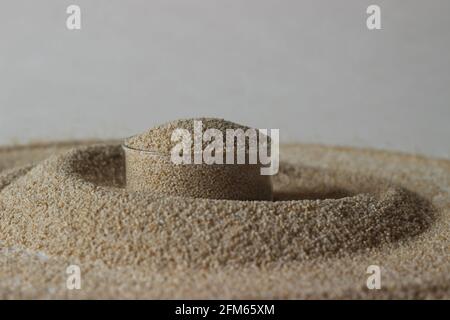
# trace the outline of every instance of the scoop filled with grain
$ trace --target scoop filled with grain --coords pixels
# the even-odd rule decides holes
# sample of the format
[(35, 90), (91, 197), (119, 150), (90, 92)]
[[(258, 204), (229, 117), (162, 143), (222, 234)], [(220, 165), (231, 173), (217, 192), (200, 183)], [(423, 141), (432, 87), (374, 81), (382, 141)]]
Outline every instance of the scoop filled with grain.
[[(268, 144), (261, 144), (261, 135), (253, 134), (257, 130), (242, 125), (221, 119), (213, 118), (199, 118), (177, 120), (153, 128), (143, 133), (126, 139), (122, 145), (125, 152), (126, 174), (126, 188), (131, 191), (146, 192), (150, 191), (166, 195), (199, 198), (238, 200), (272, 200), (272, 184), (270, 176), (261, 174), (262, 164), (257, 162), (259, 152), (251, 147)], [(245, 140), (239, 140), (239, 135), (243, 136)]]

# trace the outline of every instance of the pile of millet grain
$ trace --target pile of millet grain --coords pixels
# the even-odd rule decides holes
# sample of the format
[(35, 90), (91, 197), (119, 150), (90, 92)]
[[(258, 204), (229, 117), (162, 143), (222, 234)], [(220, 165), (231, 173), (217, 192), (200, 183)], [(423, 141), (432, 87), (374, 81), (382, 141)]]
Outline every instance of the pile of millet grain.
[[(67, 298), (392, 298), (449, 298), (448, 252), (450, 217), (450, 162), (388, 152), (307, 145), (286, 145), (282, 147), (282, 166), (274, 181), (275, 201), (237, 201), (187, 198), (128, 192), (124, 187), (123, 155), (117, 143), (76, 148), (53, 156), (39, 163), (51, 151), (67, 147), (51, 145), (28, 149), (17, 156), (18, 149), (7, 148), (0, 151), (0, 166), (7, 170), (0, 177), (0, 297)], [(65, 288), (65, 267), (74, 263), (80, 265), (83, 277), (83, 290), (69, 291)], [(366, 287), (367, 267), (373, 264), (381, 265), (383, 272), (382, 290), (369, 291)]]
[[(180, 119), (165, 123), (152, 128), (141, 134), (133, 136), (125, 140), (125, 144), (130, 147), (141, 150), (151, 151), (163, 155), (170, 155), (170, 153), (175, 144), (171, 139), (172, 137), (172, 133), (177, 129), (183, 129), (188, 130), (191, 134), (191, 139), (193, 143), (195, 138), (194, 133), (194, 121), (201, 121), (202, 125), (202, 135), (209, 129), (215, 129), (221, 132), (223, 137), (224, 152), (225, 152), (226, 134), (226, 130), (229, 129), (235, 130), (240, 129), (244, 131), (251, 129), (250, 127), (222, 119), (218, 118), (191, 118), (187, 119)], [(202, 140), (202, 151), (209, 142)], [(192, 144), (192, 151), (194, 151), (194, 143)]]

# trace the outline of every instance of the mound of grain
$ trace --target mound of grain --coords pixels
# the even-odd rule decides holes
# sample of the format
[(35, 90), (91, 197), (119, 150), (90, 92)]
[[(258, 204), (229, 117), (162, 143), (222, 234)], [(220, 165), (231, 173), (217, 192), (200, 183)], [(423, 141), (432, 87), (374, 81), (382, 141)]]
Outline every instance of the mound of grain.
[[(169, 122), (155, 127), (141, 134), (129, 138), (125, 141), (125, 145), (136, 149), (156, 152), (162, 154), (169, 154), (175, 144), (171, 140), (173, 131), (177, 129), (186, 129), (191, 133), (193, 142), (194, 140), (194, 121), (202, 121), (202, 134), (209, 129), (216, 129), (223, 133), (224, 152), (225, 150), (226, 129), (234, 129), (232, 130), (242, 129), (244, 132), (251, 128), (246, 126), (222, 119), (216, 118), (192, 118), (190, 119), (182, 119)], [(203, 150), (208, 143), (209, 142), (202, 141)]]
[[(274, 185), (280, 199), (286, 199), (288, 192), (296, 192), (297, 196), (324, 190), (323, 185), (351, 196), (337, 199), (280, 201), (275, 202), (211, 200), (130, 193), (123, 188), (123, 156), (119, 146), (98, 146), (75, 149), (61, 156), (51, 157), (2, 190), (0, 200), (0, 235), (7, 244), (43, 251), (52, 255), (77, 258), (83, 261), (101, 261), (110, 267), (130, 265), (158, 269), (189, 267), (210, 269), (225, 266), (239, 267), (281, 265), (286, 263), (303, 262), (316, 258), (334, 257), (383, 245), (420, 234), (432, 220), (432, 212), (427, 202), (404, 189), (381, 180), (365, 175), (323, 170), (318, 171), (284, 163)], [(310, 176), (307, 185), (298, 178), (303, 175)]]
[[(45, 242), (41, 239), (39, 249), (28, 249), (21, 245), (7, 245), (0, 240), (0, 299), (21, 298), (82, 298), (210, 299), (276, 299), (285, 298), (300, 299), (317, 298), (412, 299), (449, 298), (450, 284), (448, 249), (450, 238), (450, 161), (381, 151), (294, 144), (282, 147), (283, 163), (282, 172), (275, 182), (276, 200), (328, 199), (354, 196), (360, 193), (375, 194), (387, 189), (389, 184), (376, 185), (385, 178), (396, 188), (408, 188), (407, 194), (425, 205), (424, 214), (411, 215), (412, 224), (427, 226), (416, 230), (417, 235), (405, 233), (396, 240), (364, 250), (343, 251), (332, 257), (318, 258), (313, 257), (299, 261), (288, 261), (272, 266), (223, 266), (215, 268), (187, 269), (170, 266), (156, 271), (139, 265), (104, 264), (101, 260), (77, 259), (80, 250), (74, 253), (67, 249), (65, 244), (60, 246), (60, 255), (49, 255), (46, 246), (56, 234), (55, 242), (62, 241), (58, 229), (44, 235), (36, 228), (56, 220), (59, 211), (53, 210), (44, 218), (45, 210), (36, 213), (26, 209), (27, 218), (17, 209), (16, 220), (37, 219), (42, 220), (32, 222), (25, 238), (34, 232), (48, 238)], [(30, 179), (26, 174), (29, 168), (18, 168), (33, 162), (38, 162), (52, 154), (59, 153), (76, 144), (70, 142), (62, 144), (47, 144), (16, 147), (0, 148), (0, 169), (11, 169), (0, 173), (0, 200), (3, 196), (2, 188)], [(101, 171), (92, 167), (87, 172), (84, 165), (75, 165), (71, 162), (72, 182), (78, 185), (90, 184), (94, 193), (100, 193), (102, 198), (106, 189), (122, 190), (123, 182), (120, 165), (112, 166), (118, 170)], [(66, 290), (67, 276), (65, 270), (70, 264), (79, 264), (82, 274), (82, 290)], [(366, 268), (374, 263), (382, 268), (382, 290), (368, 290)], [(208, 201), (208, 205), (196, 213), (203, 214), (216, 207), (218, 211), (226, 205), (223, 201)], [(172, 198), (167, 215), (194, 208), (183, 208), (176, 198)], [(31, 192), (14, 187), (18, 201), (28, 202), (27, 197)], [(13, 215), (0, 208), (1, 224), (5, 228), (3, 217)], [(9, 235), (10, 243), (25, 243), (21, 238)], [(95, 212), (91, 216), (81, 215), (85, 219), (99, 220)], [(78, 212), (74, 210), (68, 226), (72, 224)], [(88, 152), (99, 161), (106, 160), (104, 156), (96, 157), (94, 153)], [(366, 225), (369, 231), (378, 221)], [(26, 229), (22, 224), (17, 230), (22, 233)], [(49, 193), (44, 199), (48, 202), (53, 197)], [(96, 234), (100, 225), (91, 228)], [(87, 239), (95, 239), (97, 235), (88, 235)], [(65, 194), (69, 191), (66, 186), (61, 189)], [(295, 179), (300, 174), (308, 179)], [(45, 179), (36, 179), (40, 186)], [(95, 252), (94, 245), (86, 252)], [(315, 219), (314, 210), (309, 218)], [(69, 215), (66, 209), (61, 216)], [(379, 179), (371, 179), (368, 175), (375, 176)], [(430, 203), (434, 209), (430, 215)], [(92, 220), (85, 225), (96, 224)], [(0, 232), (0, 239), (6, 238)], [(428, 225), (424, 220), (430, 218)]]

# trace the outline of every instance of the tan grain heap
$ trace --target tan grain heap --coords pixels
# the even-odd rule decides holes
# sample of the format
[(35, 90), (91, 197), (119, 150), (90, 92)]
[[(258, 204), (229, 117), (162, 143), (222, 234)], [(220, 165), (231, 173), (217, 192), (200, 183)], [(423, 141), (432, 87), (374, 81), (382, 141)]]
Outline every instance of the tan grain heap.
[[(239, 129), (246, 130), (251, 128), (249, 127), (219, 118), (191, 118), (189, 119), (182, 119), (176, 120), (154, 127), (143, 133), (136, 135), (125, 140), (125, 145), (130, 147), (136, 149), (154, 152), (164, 155), (169, 155), (175, 143), (171, 141), (173, 131), (177, 129), (186, 129), (192, 133), (192, 141), (194, 138), (194, 131), (193, 129), (194, 121), (202, 121), (202, 134), (209, 129), (216, 129), (222, 132), (224, 138), (223, 142), (225, 146), (225, 133), (227, 129)], [(207, 141), (203, 141), (203, 148), (207, 145)]]
[[(153, 192), (141, 193), (129, 192), (124, 187), (124, 161), (120, 146), (114, 143), (91, 146), (78, 146), (67, 152), (68, 146), (46, 145), (0, 149), (0, 228), (0, 298), (319, 298), (449, 298), (450, 281), (448, 251), (450, 223), (450, 162), (379, 151), (338, 148), (296, 144), (282, 146), (280, 172), (273, 180), (275, 201), (235, 201), (166, 196)], [(72, 264), (80, 265), (83, 289), (70, 291), (66, 288), (66, 267)], [(368, 290), (366, 269), (369, 265), (379, 265), (382, 269), (382, 290)], [(61, 153), (46, 157), (57, 150)]]

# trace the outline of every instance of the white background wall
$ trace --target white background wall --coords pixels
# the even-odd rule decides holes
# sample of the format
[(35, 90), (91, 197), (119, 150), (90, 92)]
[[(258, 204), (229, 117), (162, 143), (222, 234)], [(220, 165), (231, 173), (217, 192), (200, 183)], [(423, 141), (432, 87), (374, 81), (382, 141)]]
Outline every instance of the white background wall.
[[(289, 0), (126, 0), (63, 0), (3, 0), (0, 4), (0, 144), (38, 140), (60, 140), (72, 138), (129, 136), (161, 122), (181, 117), (216, 116), (262, 128), (280, 128), (281, 140), (386, 148), (450, 157), (450, 1), (446, 0), (369, 0), (311, 0), (307, 1)], [(380, 4), (382, 11), (382, 31), (368, 31), (365, 25), (368, 4)], [(66, 6), (78, 4), (82, 11), (82, 31), (66, 30)]]

